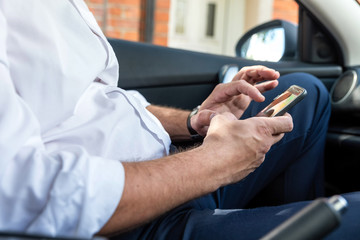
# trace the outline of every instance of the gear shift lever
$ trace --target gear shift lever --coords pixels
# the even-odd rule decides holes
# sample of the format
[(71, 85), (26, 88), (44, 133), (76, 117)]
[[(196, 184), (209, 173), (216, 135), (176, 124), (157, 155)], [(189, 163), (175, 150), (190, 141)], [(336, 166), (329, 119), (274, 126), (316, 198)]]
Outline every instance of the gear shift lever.
[(308, 240), (313, 239), (321, 239), (337, 227), (341, 221), (341, 215), (346, 211), (348, 204), (346, 200), (341, 196), (336, 195), (328, 199), (326, 198), (320, 198), (315, 200), (307, 206), (273, 230), (263, 237), (261, 240), (271, 240), (306, 239)]

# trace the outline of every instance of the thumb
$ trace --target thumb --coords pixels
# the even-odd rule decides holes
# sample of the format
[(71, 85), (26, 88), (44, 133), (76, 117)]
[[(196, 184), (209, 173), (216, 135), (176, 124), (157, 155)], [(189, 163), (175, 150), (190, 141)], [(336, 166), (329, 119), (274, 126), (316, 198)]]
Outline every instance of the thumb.
[(197, 118), (197, 123), (201, 124), (203, 126), (209, 126), (210, 124), (210, 123), (215, 116), (221, 116), (229, 120), (238, 120), (235, 115), (229, 112), (219, 113), (216, 112), (211, 110), (204, 110), (200, 112), (199, 111)]
[(216, 115), (216, 112), (214, 111), (205, 109), (200, 111), (194, 116), (191, 119), (191, 124), (194, 129), (195, 130), (201, 135), (206, 135), (207, 130), (210, 124), (211, 119)]
[(208, 130), (212, 132), (220, 131), (220, 129), (222, 129), (226, 123), (233, 121), (238, 121), (238, 119), (232, 114), (228, 112), (225, 113), (217, 114), (212, 117), (211, 120), (210, 126)]
[(228, 121), (226, 122), (232, 121), (236, 121), (238, 120), (235, 115), (231, 114), (233, 113), (226, 112), (224, 113), (219, 114), (215, 114), (211, 117), (210, 121), (211, 119), (211, 126), (218, 124), (219, 122)]

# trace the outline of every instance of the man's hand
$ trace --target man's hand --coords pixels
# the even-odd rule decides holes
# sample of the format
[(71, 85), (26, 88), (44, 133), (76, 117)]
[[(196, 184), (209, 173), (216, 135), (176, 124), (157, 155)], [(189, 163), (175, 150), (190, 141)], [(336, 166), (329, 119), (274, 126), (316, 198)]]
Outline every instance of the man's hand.
[(281, 139), (284, 133), (292, 130), (292, 117), (288, 114), (276, 118), (255, 117), (244, 120), (239, 120), (231, 113), (224, 113), (213, 116), (206, 138), (201, 146), (156, 160), (136, 162), (123, 162), (125, 173), (125, 185), (123, 195), (114, 214), (99, 233), (101, 235), (109, 235), (134, 228), (151, 220), (177, 206), (190, 200), (212, 192), (220, 187), (228, 184), (235, 183), (244, 178), (258, 167), (264, 160), (265, 155), (272, 145)]
[(210, 122), (210, 118), (215, 114), (223, 113), (227, 112), (232, 113), (235, 117), (239, 119), (247, 108), (251, 100), (261, 102), (265, 100), (264, 96), (261, 94), (264, 92), (275, 88), (278, 84), (277, 80), (280, 76), (279, 72), (276, 71), (263, 66), (251, 66), (242, 68), (235, 76), (231, 83), (217, 85), (213, 91), (206, 100), (202, 103), (198, 113), (192, 117), (191, 122), (192, 127), (201, 135), (205, 136), (207, 132)]
[(209, 164), (214, 164), (218, 166), (218, 170), (223, 172), (226, 179), (218, 179), (224, 185), (236, 182), (244, 178), (262, 164), (268, 151), (272, 145), (281, 140), (285, 133), (292, 130), (293, 124), (291, 116), (287, 113), (283, 116), (274, 118), (260, 117), (254, 117), (244, 120), (238, 120), (232, 113), (223, 113), (213, 117), (206, 137), (202, 146), (208, 150), (213, 157)]

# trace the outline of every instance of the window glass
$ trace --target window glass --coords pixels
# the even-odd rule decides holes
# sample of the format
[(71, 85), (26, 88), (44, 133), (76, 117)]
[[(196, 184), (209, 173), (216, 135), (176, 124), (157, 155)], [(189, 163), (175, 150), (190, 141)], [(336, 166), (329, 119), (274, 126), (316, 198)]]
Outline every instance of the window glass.
[(106, 36), (110, 38), (116, 38), (133, 41), (147, 42), (159, 45), (175, 47), (196, 51), (234, 56), (236, 43), (247, 30), (260, 24), (273, 19), (282, 19), (297, 23), (298, 15), (298, 6), (294, 0), (275, 0), (271, 1), (265, 0), (197, 0), (193, 1), (185, 0), (140, 0), (136, 1), (122, 0), (83, 0), (86, 2)]
[(185, 0), (178, 0), (176, 3), (175, 22), (175, 32), (178, 34), (184, 34), (185, 32), (185, 21), (186, 15), (187, 1)]
[(212, 37), (214, 36), (215, 28), (215, 22), (216, 8), (216, 4), (214, 3), (209, 3), (207, 9), (207, 13), (206, 36), (208, 37)]

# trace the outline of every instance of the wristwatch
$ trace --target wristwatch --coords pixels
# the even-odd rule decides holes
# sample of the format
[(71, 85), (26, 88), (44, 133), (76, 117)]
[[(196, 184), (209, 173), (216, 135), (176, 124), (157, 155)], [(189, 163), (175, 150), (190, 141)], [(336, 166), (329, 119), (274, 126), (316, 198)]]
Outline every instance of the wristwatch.
[(192, 110), (188, 116), (187, 121), (187, 127), (191, 137), (191, 139), (195, 140), (202, 139), (203, 137), (197, 133), (198, 132), (194, 130), (191, 125), (191, 117), (197, 114), (200, 108), (200, 105), (196, 107)]

